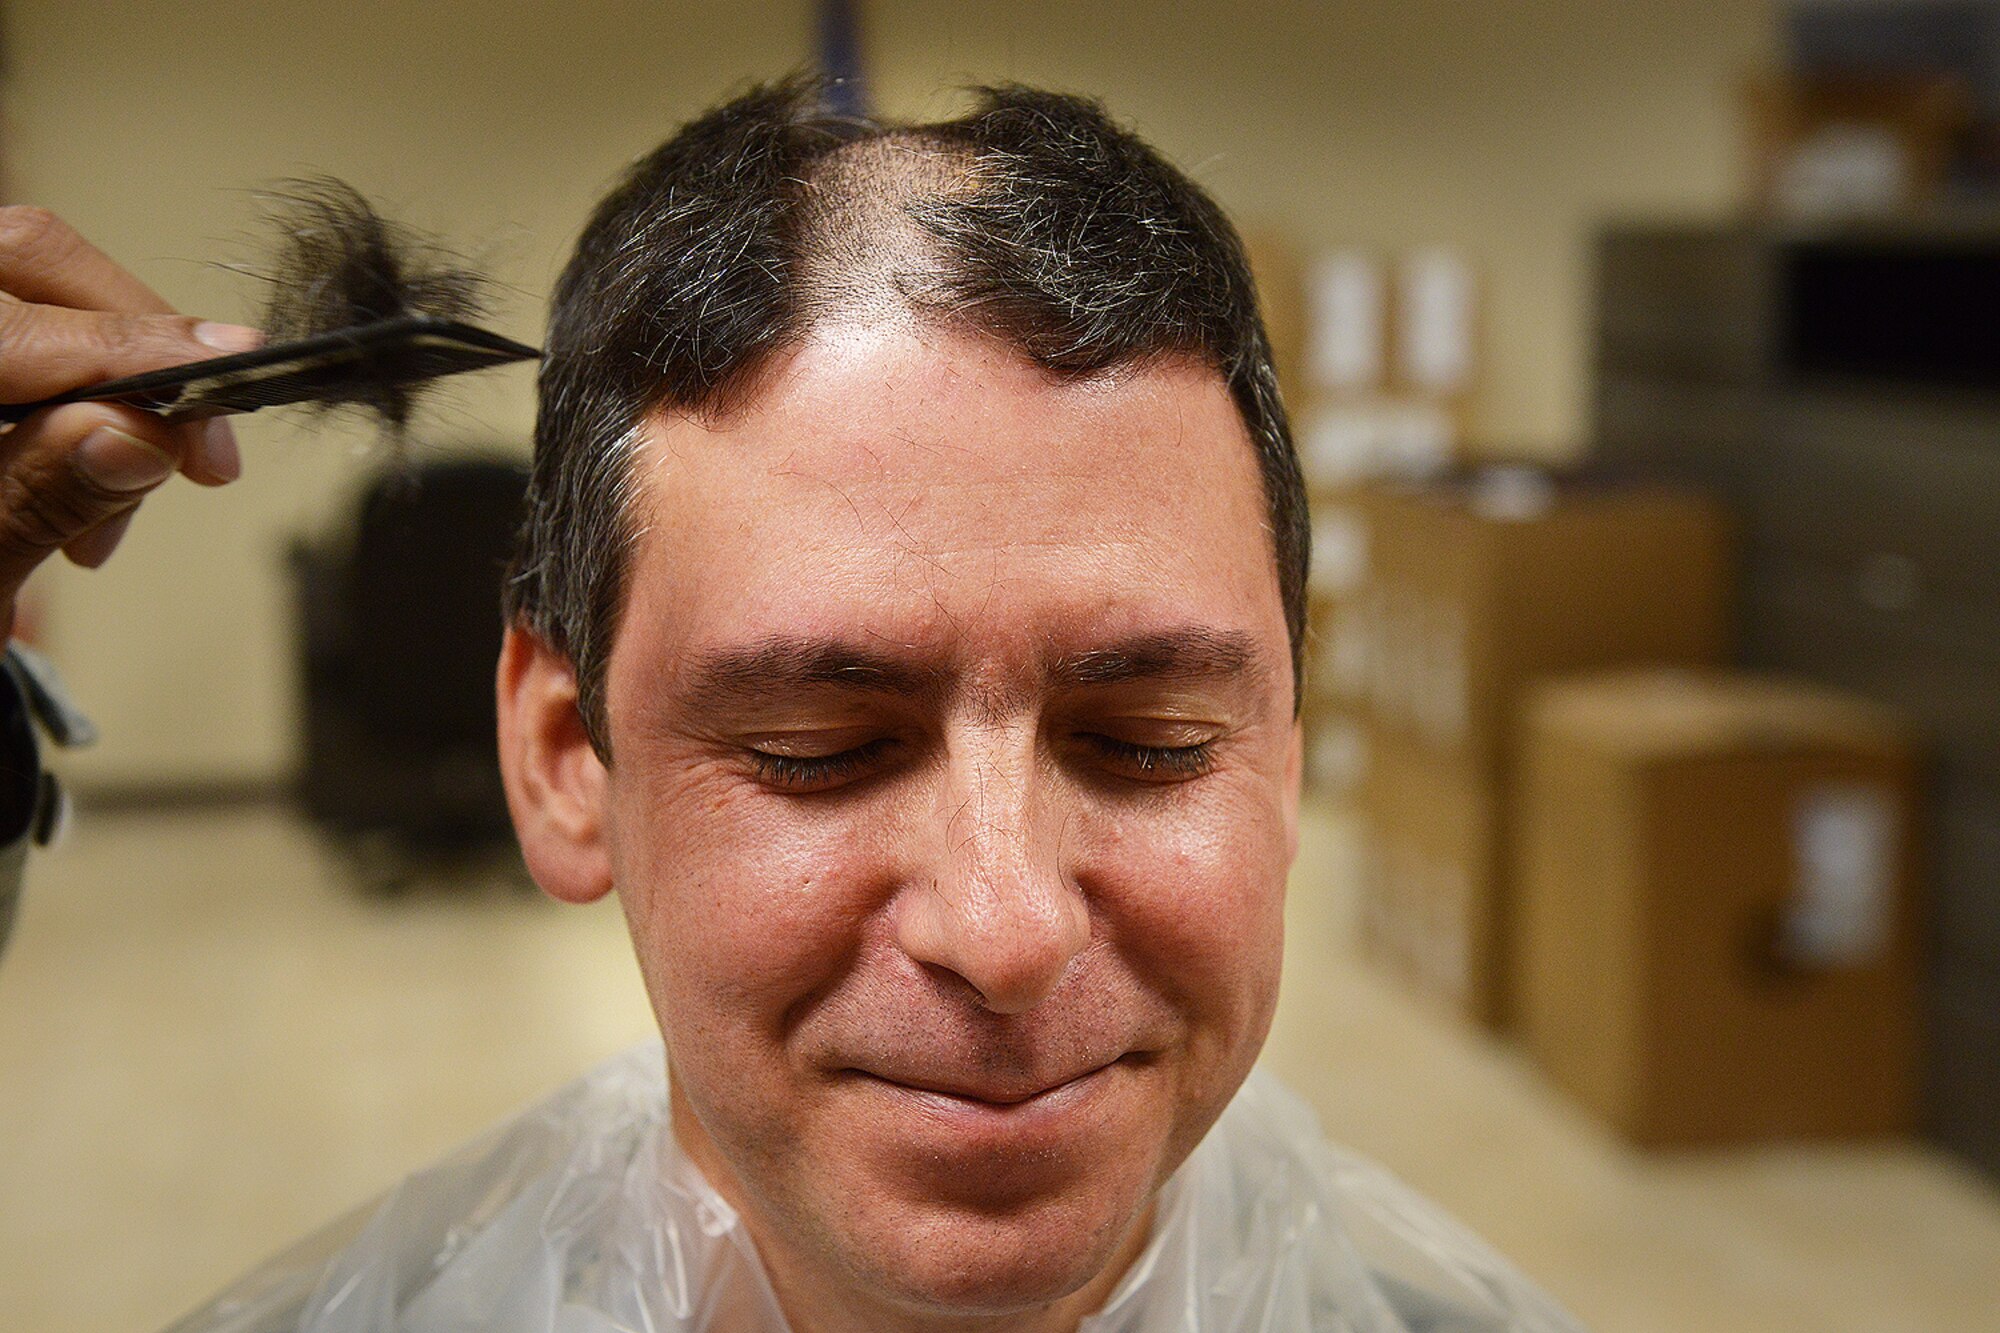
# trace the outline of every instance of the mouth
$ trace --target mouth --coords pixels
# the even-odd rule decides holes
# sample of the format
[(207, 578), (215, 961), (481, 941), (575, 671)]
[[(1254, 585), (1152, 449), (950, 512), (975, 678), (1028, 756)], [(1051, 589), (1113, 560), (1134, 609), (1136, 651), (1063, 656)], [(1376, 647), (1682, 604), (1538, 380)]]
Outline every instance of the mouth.
[(1121, 1056), (1102, 1064), (1050, 1082), (1026, 1083), (966, 1081), (918, 1076), (894, 1076), (856, 1067), (843, 1071), (893, 1090), (972, 1108), (1005, 1112), (1037, 1104), (1064, 1101), (1100, 1081), (1100, 1077), (1129, 1060), (1129, 1056)]

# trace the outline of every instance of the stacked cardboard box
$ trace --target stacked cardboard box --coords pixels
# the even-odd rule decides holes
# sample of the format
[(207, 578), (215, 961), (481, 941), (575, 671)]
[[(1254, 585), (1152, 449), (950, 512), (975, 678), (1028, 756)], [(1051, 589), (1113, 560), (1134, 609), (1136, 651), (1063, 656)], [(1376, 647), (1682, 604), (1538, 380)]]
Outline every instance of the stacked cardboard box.
[(1353, 798), (1367, 763), (1363, 708), (1367, 690), (1366, 652), (1369, 575), (1372, 542), (1367, 487), (1317, 488), (1311, 494), (1313, 557), (1308, 594), (1308, 650), (1302, 703), (1307, 783), (1317, 793), (1345, 801)]
[[(1391, 267), (1383, 258), (1358, 251), (1336, 251), (1308, 258), (1292, 238), (1271, 227), (1250, 227), (1244, 235), (1277, 374), (1309, 486), (1313, 520), (1313, 552), (1306, 669), (1301, 692), (1308, 786), (1316, 795), (1351, 800), (1365, 760), (1354, 649), (1362, 640), (1353, 632), (1369, 544), (1363, 500), (1367, 479), (1381, 474), (1447, 468), (1458, 436), (1473, 369), (1469, 274), (1463, 292), (1464, 320), (1443, 319), (1451, 328), (1405, 341), (1439, 348), (1450, 372), (1441, 384), (1400, 383), (1406, 355), (1392, 355), (1400, 323), (1393, 318)], [(1432, 255), (1413, 272), (1460, 274), (1443, 256)], [(1418, 280), (1402, 284), (1427, 291), (1440, 284)]]
[(1708, 665), (1724, 661), (1729, 642), (1729, 540), (1723, 513), (1700, 497), (1672, 490), (1555, 485), (1539, 474), (1505, 472), (1450, 485), (1372, 489), (1365, 501), (1370, 553), (1359, 628), (1365, 672), (1366, 764), (1359, 797), (1364, 833), (1361, 927), (1366, 951), (1421, 993), (1482, 1024), (1505, 1027), (1509, 1008), (1506, 985), (1507, 795), (1514, 755), (1515, 710), (1528, 687), (1553, 675), (1625, 664)]
[(1622, 674), (1548, 684), (1529, 704), (1518, 784), (1513, 967), (1520, 1034), (1552, 1077), (1621, 1132), (1643, 1144), (1703, 1143), (1756, 1137), (1889, 1132), (1912, 1126), (1916, 1092), (1918, 947), (1912, 889), (1914, 767), (1905, 733), (1883, 709), (1827, 690), (1745, 675)]

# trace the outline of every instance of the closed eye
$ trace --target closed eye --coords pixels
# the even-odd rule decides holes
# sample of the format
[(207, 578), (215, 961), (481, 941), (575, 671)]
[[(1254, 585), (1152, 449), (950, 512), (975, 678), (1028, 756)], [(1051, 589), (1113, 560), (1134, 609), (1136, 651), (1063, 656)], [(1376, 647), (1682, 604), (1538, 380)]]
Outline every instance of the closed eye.
[(793, 791), (813, 791), (835, 787), (864, 773), (879, 761), (894, 742), (892, 737), (879, 737), (863, 744), (826, 755), (789, 755), (752, 748), (749, 753), (759, 779), (771, 786)]
[(1210, 770), (1213, 760), (1213, 742), (1204, 742), (1182, 746), (1160, 746), (1140, 744), (1097, 733), (1087, 733), (1081, 739), (1108, 761), (1113, 769), (1125, 776), (1148, 782), (1179, 782), (1204, 775)]

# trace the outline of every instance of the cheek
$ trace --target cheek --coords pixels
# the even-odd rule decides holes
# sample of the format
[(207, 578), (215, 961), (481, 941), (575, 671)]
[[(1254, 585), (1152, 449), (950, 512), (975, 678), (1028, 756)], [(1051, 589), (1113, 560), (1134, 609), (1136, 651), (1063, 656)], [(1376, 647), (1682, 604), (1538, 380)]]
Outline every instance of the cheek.
[(880, 851), (863, 827), (835, 812), (805, 818), (789, 803), (770, 801), (736, 776), (696, 760), (651, 765), (651, 773), (621, 774), (613, 798), (613, 871), (657, 1017), (671, 1044), (728, 1046), (736, 1059), (748, 1058), (754, 1045), (773, 1052), (800, 1002), (835, 982), (858, 954), (875, 904)]
[(1223, 779), (1152, 807), (1105, 814), (1086, 843), (1078, 867), (1079, 878), (1096, 886), (1115, 945), (1145, 983), (1188, 1019), (1191, 1038), (1198, 1044), (1213, 1042), (1215, 1052), (1244, 1049), (1252, 1058), (1275, 1005), (1282, 948), (1283, 896), (1288, 857), (1286, 827), (1280, 811), (1261, 778)]

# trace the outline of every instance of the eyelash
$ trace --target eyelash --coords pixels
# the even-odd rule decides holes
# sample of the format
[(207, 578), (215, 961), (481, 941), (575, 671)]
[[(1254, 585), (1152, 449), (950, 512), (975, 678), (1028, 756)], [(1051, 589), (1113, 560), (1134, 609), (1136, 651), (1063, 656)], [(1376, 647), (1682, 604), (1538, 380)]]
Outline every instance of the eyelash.
[(786, 756), (755, 750), (751, 753), (760, 779), (775, 786), (793, 788), (806, 788), (852, 776), (878, 757), (890, 743), (889, 738), (880, 738), (849, 749), (825, 756)]
[(1212, 764), (1212, 744), (1208, 742), (1178, 747), (1165, 747), (1141, 745), (1093, 733), (1088, 739), (1102, 754), (1130, 765), (1142, 774), (1149, 776), (1162, 771), (1180, 777), (1197, 777), (1206, 773)]

